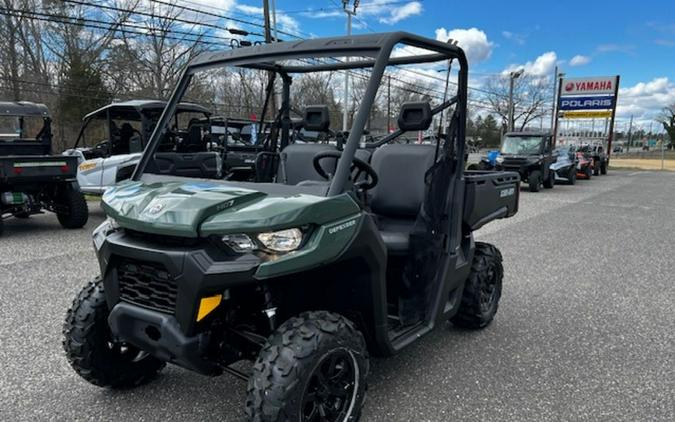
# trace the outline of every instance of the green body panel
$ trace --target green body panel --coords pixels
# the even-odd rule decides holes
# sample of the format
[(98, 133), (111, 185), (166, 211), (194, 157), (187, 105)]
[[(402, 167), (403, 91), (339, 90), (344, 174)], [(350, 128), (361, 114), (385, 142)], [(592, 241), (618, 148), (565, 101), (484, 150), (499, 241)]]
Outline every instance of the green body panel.
[(123, 227), (144, 232), (176, 236), (195, 237), (217, 234), (261, 232), (308, 225), (322, 225), (344, 219), (360, 212), (360, 206), (347, 194), (329, 197), (300, 194), (282, 197), (268, 195), (262, 192), (219, 183), (177, 181), (160, 183), (123, 182), (106, 191), (102, 199), (102, 206), (107, 215), (115, 219)]
[(267, 261), (260, 265), (254, 276), (256, 279), (261, 279), (279, 276), (299, 271), (307, 270), (330, 262), (336, 259), (349, 244), (357, 232), (364, 214), (357, 214), (330, 224), (323, 225), (313, 232), (312, 236), (301, 249), (281, 256), (273, 260)]

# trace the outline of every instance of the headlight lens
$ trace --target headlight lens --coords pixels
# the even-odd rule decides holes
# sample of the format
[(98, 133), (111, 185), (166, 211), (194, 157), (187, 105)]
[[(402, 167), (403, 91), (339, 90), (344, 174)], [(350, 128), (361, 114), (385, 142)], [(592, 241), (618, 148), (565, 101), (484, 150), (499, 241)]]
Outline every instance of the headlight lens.
[(297, 249), (301, 245), (302, 239), (302, 230), (295, 228), (287, 229), (274, 232), (260, 233), (257, 237), (260, 242), (269, 250), (277, 252), (289, 252)]
[(244, 253), (253, 251), (257, 247), (253, 241), (248, 235), (244, 234), (230, 234), (228, 235), (224, 235), (222, 238), (223, 243), (229, 247), (234, 251), (238, 253)]

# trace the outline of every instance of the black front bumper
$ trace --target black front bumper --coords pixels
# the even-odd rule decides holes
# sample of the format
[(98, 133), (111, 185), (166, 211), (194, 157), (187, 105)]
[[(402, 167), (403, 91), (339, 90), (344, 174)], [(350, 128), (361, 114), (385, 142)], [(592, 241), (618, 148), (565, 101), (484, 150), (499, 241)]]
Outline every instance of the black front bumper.
[[(182, 244), (166, 242), (162, 244), (161, 238), (151, 240), (135, 237), (120, 230), (108, 234), (100, 245), (97, 253), (104, 282), (107, 303), (112, 312), (119, 304), (127, 304), (145, 311), (150, 311), (173, 318), (177, 329), (184, 335), (190, 337), (202, 330), (196, 319), (199, 303), (202, 297), (220, 293), (229, 288), (255, 283), (253, 275), (260, 264), (260, 258), (249, 254), (242, 255), (229, 253), (208, 240)], [(143, 268), (144, 273), (135, 277), (128, 272)], [(127, 338), (128, 342), (135, 343), (132, 338)], [(150, 314), (138, 313), (139, 317)], [(135, 281), (139, 285), (130, 287)], [(119, 333), (113, 329), (114, 335)], [(124, 333), (130, 334), (136, 331)]]
[(116, 337), (137, 347), (164, 361), (171, 362), (181, 366), (206, 375), (219, 375), (222, 371), (218, 365), (202, 358), (206, 354), (209, 341), (209, 333), (203, 333), (192, 336), (184, 335), (175, 317), (159, 312), (149, 310), (123, 301), (114, 306), (108, 318), (109, 326)]

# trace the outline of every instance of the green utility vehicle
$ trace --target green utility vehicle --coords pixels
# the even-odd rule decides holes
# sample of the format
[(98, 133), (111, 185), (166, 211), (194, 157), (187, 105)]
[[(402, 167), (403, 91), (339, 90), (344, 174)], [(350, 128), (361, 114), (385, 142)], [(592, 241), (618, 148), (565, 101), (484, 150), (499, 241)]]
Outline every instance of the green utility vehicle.
[[(464, 172), (468, 65), (463, 51), (454, 45), (400, 32), (269, 44), (201, 55), (189, 64), (166, 107), (130, 181), (120, 183), (103, 194), (102, 207), (109, 218), (93, 232), (93, 242), (102, 272), (79, 293), (65, 319), (63, 344), (70, 364), (82, 378), (101, 387), (128, 388), (152, 380), (167, 362), (207, 375), (231, 374), (248, 381), (246, 414), (255, 421), (357, 421), (365, 398), (370, 355), (392, 355), (447, 321), (471, 329), (482, 329), (494, 319), (501, 293), (503, 272), (501, 255), (495, 246), (474, 241), (472, 232), (494, 219), (509, 217), (517, 212), (519, 177), (515, 172)], [(228, 67), (242, 73), (259, 72), (276, 75), (268, 84), (267, 99), (275, 78), (281, 78), (282, 98), (271, 129), (259, 134), (270, 147), (256, 158), (257, 182), (191, 179), (157, 171), (152, 160), (180, 100), (189, 100), (191, 79), (208, 80), (203, 74)], [(350, 131), (339, 135), (345, 142), (292, 142), (291, 83), (307, 74), (345, 71), (370, 74)], [(397, 70), (407, 65), (438, 63), (448, 71), (454, 60), (459, 63), (456, 95), (432, 108), (428, 102), (404, 103), (398, 115), (399, 130), (361, 148), (364, 131), (387, 65)], [(444, 109), (449, 111), (441, 143), (399, 144), (394, 141), (406, 133), (427, 130)], [(332, 133), (327, 106), (305, 107), (302, 128), (311, 132)], [(428, 50), (428, 54), (401, 57), (391, 52), (403, 47)], [(232, 366), (243, 359), (254, 362), (250, 370)]]

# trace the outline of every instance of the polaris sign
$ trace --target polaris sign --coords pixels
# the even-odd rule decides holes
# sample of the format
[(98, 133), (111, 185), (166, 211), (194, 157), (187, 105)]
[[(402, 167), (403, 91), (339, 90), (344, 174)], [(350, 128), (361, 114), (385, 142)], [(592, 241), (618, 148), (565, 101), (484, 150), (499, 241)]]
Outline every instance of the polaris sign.
[(560, 99), (559, 110), (565, 111), (584, 110), (605, 110), (612, 109), (614, 104), (613, 101), (613, 96), (580, 96), (578, 97), (561, 97)]

